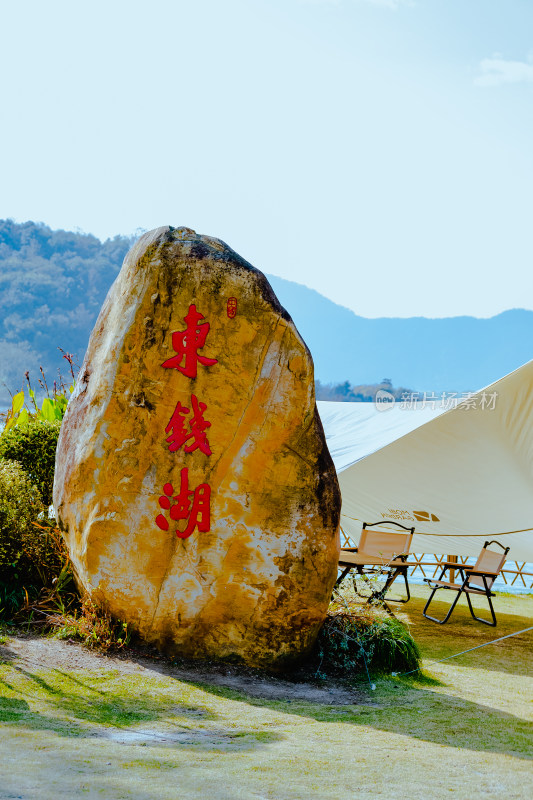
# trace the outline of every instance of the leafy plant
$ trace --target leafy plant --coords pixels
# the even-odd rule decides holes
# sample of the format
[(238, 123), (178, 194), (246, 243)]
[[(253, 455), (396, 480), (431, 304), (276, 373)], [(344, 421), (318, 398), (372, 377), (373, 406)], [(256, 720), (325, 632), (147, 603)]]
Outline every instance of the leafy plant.
[(59, 372), (59, 383), (54, 381), (51, 393), (42, 366), (40, 368), (41, 377), (38, 379), (40, 388), (47, 393), (39, 406), (36, 393), (32, 387), (28, 370), (25, 374), (27, 385), (28, 399), (26, 396), (24, 387), (12, 397), (11, 407), (5, 416), (4, 433), (8, 432), (14, 427), (26, 425), (29, 421), (38, 420), (49, 422), (61, 422), (65, 413), (68, 403), (68, 395), (72, 394), (75, 386), (74, 357), (70, 354), (58, 348), (63, 353), (63, 357), (69, 363), (72, 381), (68, 388)]

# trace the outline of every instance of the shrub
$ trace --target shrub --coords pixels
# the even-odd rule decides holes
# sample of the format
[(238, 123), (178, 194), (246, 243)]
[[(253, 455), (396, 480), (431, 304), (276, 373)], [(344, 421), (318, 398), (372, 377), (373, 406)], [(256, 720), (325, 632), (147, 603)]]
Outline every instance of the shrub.
[(26, 549), (30, 546), (35, 535), (35, 529), (32, 523), (36, 520), (43, 509), (41, 497), (38, 490), (20, 464), (14, 461), (6, 460), (0, 460), (0, 575), (13, 569), (22, 558)]
[(7, 459), (19, 462), (26, 471), (38, 489), (45, 507), (52, 503), (52, 496), (55, 460), (55, 456), (61, 421), (50, 422), (40, 419), (29, 419), (22, 425), (14, 427), (0, 435), (0, 459)]
[(320, 631), (314, 650), (314, 660), (317, 666), (317, 674), (322, 676), (335, 675), (345, 678), (368, 671), (373, 672), (403, 672), (419, 669), (421, 656), (417, 645), (406, 626), (395, 618), (385, 617), (370, 608), (337, 608), (333, 605)]
[(0, 611), (9, 616), (24, 601), (24, 588), (22, 584), (22, 577), (27, 566), (26, 551), (35, 549), (32, 545), (36, 530), (32, 524), (42, 511), (42, 502), (39, 492), (19, 463), (0, 459)]
[(45, 622), (50, 613), (70, 608), (78, 602), (78, 595), (74, 585), (73, 571), (63, 539), (55, 524), (44, 515), (42, 502), (38, 490), (19, 463), (7, 460), (0, 460), (0, 617), (14, 622)]

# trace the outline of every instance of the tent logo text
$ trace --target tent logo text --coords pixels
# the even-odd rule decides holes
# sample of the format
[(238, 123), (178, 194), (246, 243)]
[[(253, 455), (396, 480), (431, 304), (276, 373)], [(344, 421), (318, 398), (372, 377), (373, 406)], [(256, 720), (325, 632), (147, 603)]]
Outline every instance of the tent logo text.
[(440, 520), (437, 515), (427, 511), (411, 511), (399, 509), (394, 509), (390, 508), (386, 512), (382, 512), (382, 517), (388, 519), (413, 521), (413, 518), (418, 521), (425, 522), (439, 522)]

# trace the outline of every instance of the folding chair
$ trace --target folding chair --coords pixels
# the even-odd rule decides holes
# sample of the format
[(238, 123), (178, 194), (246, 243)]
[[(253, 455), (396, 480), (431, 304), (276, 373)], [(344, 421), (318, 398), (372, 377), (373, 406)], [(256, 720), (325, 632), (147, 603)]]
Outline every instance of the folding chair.
[[(370, 583), (368, 576), (382, 574), (387, 576), (384, 586), (380, 589), (373, 589), (367, 602), (378, 600), (386, 606), (384, 599), (392, 584), (400, 574), (403, 578), (405, 583), (407, 598), (403, 599), (388, 598), (393, 602), (407, 602), (410, 598), (410, 592), (407, 578), (408, 564), (406, 559), (410, 549), (412, 537), (415, 529), (406, 527), (394, 521), (385, 520), (375, 523), (363, 523), (362, 531), (358, 547), (354, 548), (342, 548), (339, 557), (339, 567), (343, 570), (335, 585), (338, 586), (347, 574), (353, 569), (365, 580)], [(368, 530), (373, 527), (385, 525), (393, 525), (406, 532), (379, 530)]]
[[(424, 580), (433, 590), (423, 610), (423, 615), (428, 619), (443, 625), (448, 620), (456, 605), (461, 593), (465, 593), (471, 615), (475, 620), (491, 626), (496, 626), (496, 619), (491, 600), (494, 595), (491, 591), (491, 587), (498, 576), (504, 564), (510, 547), (505, 548), (496, 540), (486, 541), (474, 566), (461, 565), (455, 562), (444, 562), (442, 571), (438, 580), (425, 578)], [(444, 619), (440, 620), (426, 613), (433, 598), (438, 589), (453, 589), (457, 594)], [(477, 595), (486, 596), (491, 614), (492, 622), (475, 615), (469, 595)], [(461, 573), (461, 584), (450, 583), (442, 580), (447, 569), (454, 569)], [(503, 550), (503, 554), (488, 550), (490, 544), (495, 544)]]

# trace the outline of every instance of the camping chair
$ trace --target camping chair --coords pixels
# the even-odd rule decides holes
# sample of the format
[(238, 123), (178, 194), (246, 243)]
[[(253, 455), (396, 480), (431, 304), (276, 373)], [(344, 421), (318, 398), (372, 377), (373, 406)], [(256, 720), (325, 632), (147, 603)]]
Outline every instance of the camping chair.
[[(407, 576), (407, 570), (410, 565), (406, 561), (415, 527), (408, 528), (394, 521), (385, 520), (375, 523), (363, 523), (361, 537), (357, 548), (341, 548), (339, 559), (339, 567), (343, 570), (337, 580), (335, 587), (339, 585), (346, 575), (353, 569), (370, 585), (369, 575), (383, 574), (387, 576), (384, 586), (380, 589), (372, 589), (371, 594), (366, 603), (379, 601), (387, 608), (384, 598), (397, 577), (401, 574), (404, 579), (407, 597), (403, 599), (388, 598), (393, 602), (407, 602), (410, 598), (410, 594)], [(396, 531), (368, 530), (374, 526), (394, 525), (407, 533), (401, 533)]]
[[(496, 626), (496, 619), (491, 599), (494, 595), (491, 591), (491, 587), (498, 576), (505, 562), (509, 547), (505, 548), (497, 540), (486, 541), (474, 566), (461, 565), (455, 562), (443, 562), (443, 568), (438, 580), (424, 579), (433, 590), (422, 613), (428, 619), (443, 625), (448, 620), (456, 605), (461, 593), (465, 593), (471, 615), (475, 620), (491, 626)], [(444, 619), (440, 620), (427, 614), (426, 612), (437, 590), (442, 588), (455, 590), (457, 594)], [(492, 621), (484, 619), (475, 615), (470, 598), (470, 594), (486, 596), (491, 614)], [(461, 574), (461, 584), (442, 581), (447, 569), (457, 569)], [(503, 550), (503, 554), (488, 550), (490, 544), (498, 545)]]

